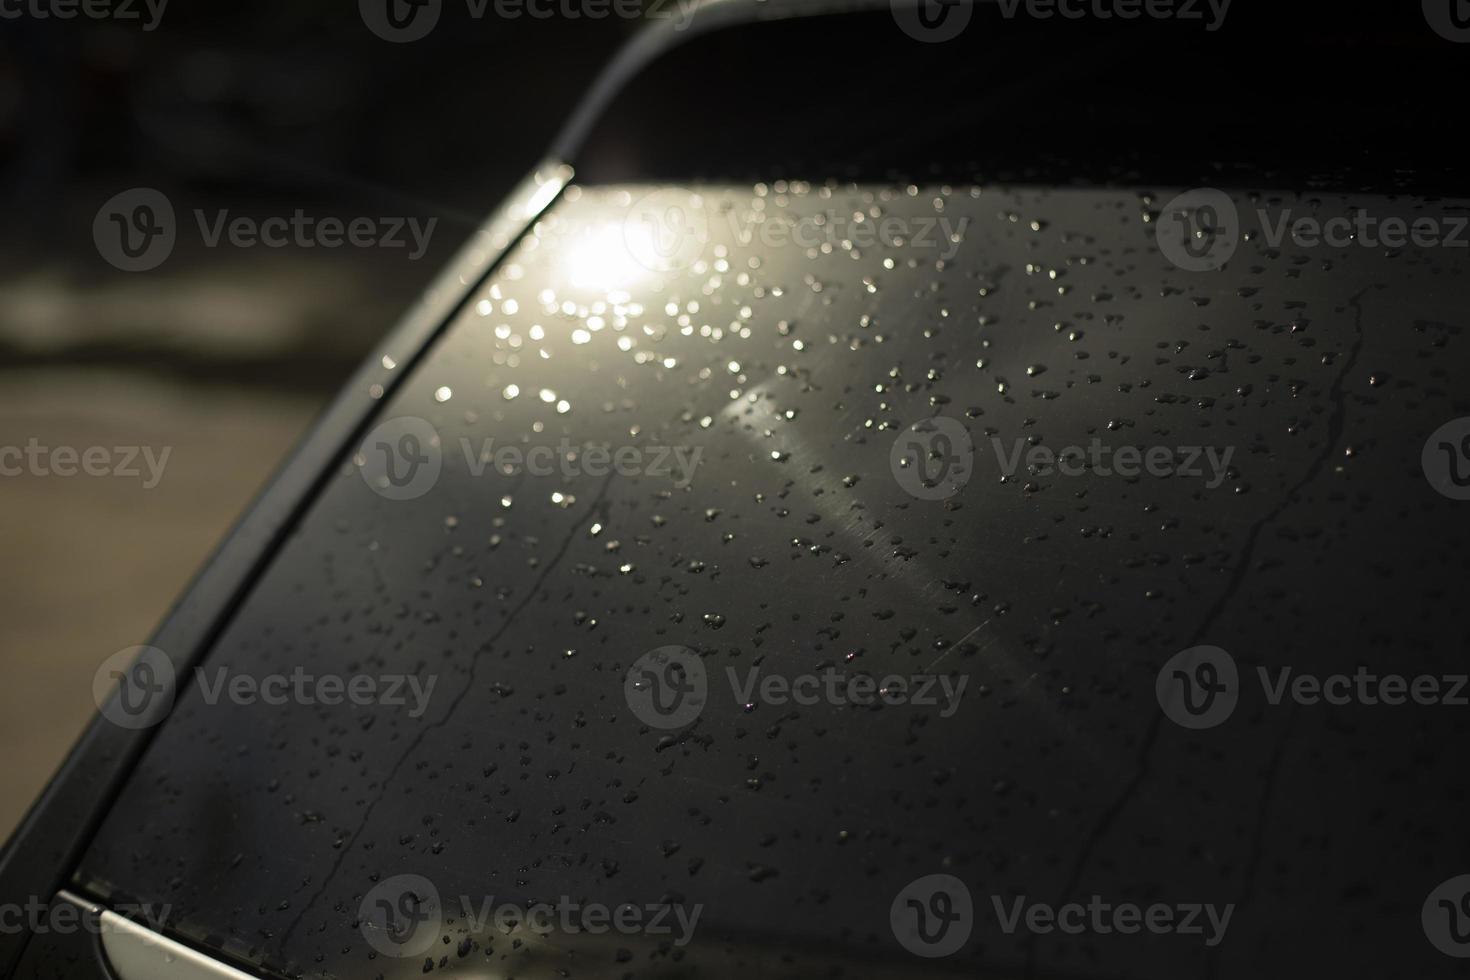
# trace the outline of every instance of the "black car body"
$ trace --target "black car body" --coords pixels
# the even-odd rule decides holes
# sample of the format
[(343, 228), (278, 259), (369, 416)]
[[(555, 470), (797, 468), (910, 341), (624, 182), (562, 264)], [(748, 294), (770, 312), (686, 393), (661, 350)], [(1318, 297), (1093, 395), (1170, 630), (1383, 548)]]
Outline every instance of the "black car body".
[[(1236, 10), (1240, 22), (1029, 19), (989, 6), (722, 5), (655, 27), (616, 61), (550, 155), (366, 364), (167, 619), (123, 684), (166, 692), (99, 718), (0, 859), (0, 897), (37, 896), (96, 915), (166, 910), (142, 928), (252, 976), (1452, 976), (1470, 934), (1463, 778), (1465, 628), (1454, 600), (1467, 578), (1466, 284), (1455, 144), (1430, 96), (1458, 78), (1459, 51), (1412, 10), (1390, 22)], [(91, 931), (41, 927), (0, 936), (0, 960), (18, 977), (95, 977), (108, 955)], [(1317, 93), (1292, 76), (1308, 64), (1338, 69)], [(260, 696), (264, 677), (289, 679), (278, 703)]]

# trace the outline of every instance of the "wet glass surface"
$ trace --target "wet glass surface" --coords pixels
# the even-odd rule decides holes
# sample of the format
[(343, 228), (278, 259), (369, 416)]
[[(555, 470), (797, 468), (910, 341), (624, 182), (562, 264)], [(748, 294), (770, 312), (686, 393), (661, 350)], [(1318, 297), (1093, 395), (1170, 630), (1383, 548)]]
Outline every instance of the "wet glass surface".
[[(178, 935), (286, 973), (343, 976), (1016, 976), (1442, 976), (1455, 964), (1426, 942), (1434, 888), (1470, 868), (1463, 830), (1465, 709), (1449, 700), (1467, 637), (1457, 606), (1468, 555), (1451, 422), (1465, 412), (1464, 249), (1272, 243), (1282, 215), (1430, 218), (1451, 226), (1454, 208), (1408, 198), (1250, 195), (1171, 204), (1179, 189), (779, 183), (754, 186), (574, 188), (515, 250), (387, 403), (356, 458), (345, 462), (188, 685), (76, 874), (76, 886), (102, 898), (168, 903)], [(540, 903), (699, 910), (691, 928), (590, 931), (477, 928), (476, 911)], [(236, 703), (218, 684), (302, 671), (379, 682), (364, 703)], [(1364, 674), (1438, 678), (1438, 703), (1366, 703)], [(1314, 703), (1304, 675), (1347, 700)]]

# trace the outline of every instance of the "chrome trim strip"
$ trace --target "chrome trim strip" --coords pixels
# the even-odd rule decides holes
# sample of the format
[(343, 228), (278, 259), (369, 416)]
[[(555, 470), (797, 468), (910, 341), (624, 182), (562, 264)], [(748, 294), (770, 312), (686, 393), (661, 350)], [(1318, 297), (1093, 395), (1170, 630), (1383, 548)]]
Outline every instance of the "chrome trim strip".
[(258, 979), (143, 927), (110, 911), (101, 912), (101, 943), (109, 967), (118, 980), (254, 980)]

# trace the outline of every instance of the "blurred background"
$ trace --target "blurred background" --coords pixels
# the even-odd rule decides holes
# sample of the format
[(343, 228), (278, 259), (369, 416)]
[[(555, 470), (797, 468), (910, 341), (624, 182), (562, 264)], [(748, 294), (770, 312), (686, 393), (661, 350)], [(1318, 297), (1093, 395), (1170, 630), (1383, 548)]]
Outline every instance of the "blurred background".
[[(562, 7), (550, 17), (499, 18), (492, 3), (477, 17), (466, 0), (446, 0), (434, 30), (411, 43), (390, 43), (373, 33), (353, 0), (166, 6), (157, 17), (139, 0), (116, 0), (107, 19), (36, 17), (50, 0), (28, 0), (0, 25), (0, 448), (147, 448), (166, 463), (155, 487), (140, 455), (137, 475), (60, 475), (26, 463), (0, 478), (0, 758), (0, 839), (8, 836), (95, 711), (91, 683), (101, 661), (122, 648), (142, 644), (213, 548), (356, 365), (517, 180), (532, 168), (600, 66), (639, 23), (615, 14), (595, 20)], [(209, 244), (195, 218), (293, 216), (298, 209), (313, 219), (436, 222), (420, 257), (409, 247), (322, 247)], [(148, 271), (123, 272), (104, 258), (94, 239), (93, 222), (110, 197), (139, 186), (160, 190), (176, 210), (177, 239), (166, 259)]]

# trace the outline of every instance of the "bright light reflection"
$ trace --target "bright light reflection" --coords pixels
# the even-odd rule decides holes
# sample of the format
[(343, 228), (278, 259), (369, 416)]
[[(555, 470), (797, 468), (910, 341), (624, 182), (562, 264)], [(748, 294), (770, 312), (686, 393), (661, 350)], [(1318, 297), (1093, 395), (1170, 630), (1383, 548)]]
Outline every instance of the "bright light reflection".
[[(640, 243), (631, 239), (652, 235), (649, 230), (635, 223), (624, 224), (620, 222), (597, 225), (575, 235), (575, 239), (561, 254), (562, 273), (573, 287), (605, 293), (630, 286), (649, 275), (649, 271), (635, 260)], [(651, 241), (642, 244), (651, 249)]]

